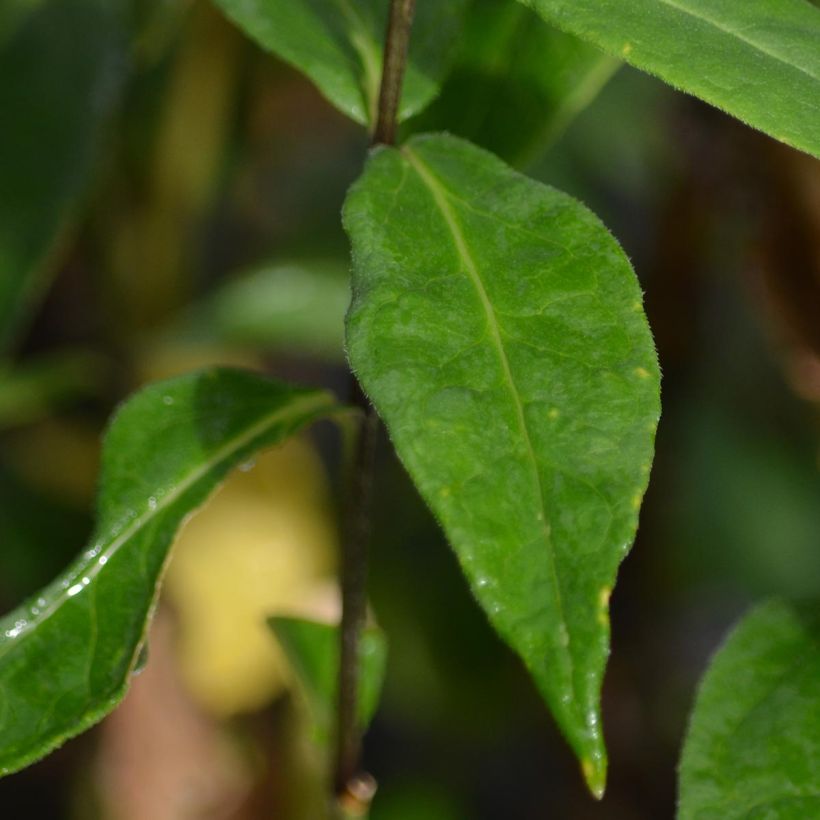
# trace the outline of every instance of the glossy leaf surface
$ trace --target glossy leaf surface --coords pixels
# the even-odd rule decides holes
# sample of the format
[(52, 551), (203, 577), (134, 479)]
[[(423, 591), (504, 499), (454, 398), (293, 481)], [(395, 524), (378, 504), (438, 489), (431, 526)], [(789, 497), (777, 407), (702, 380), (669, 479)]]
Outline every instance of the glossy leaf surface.
[[(334, 733), (338, 694), (339, 654), (339, 631), (337, 626), (296, 618), (276, 616), (269, 619), (269, 623), (288, 659), (305, 695), (318, 738), (323, 742), (329, 742)], [(383, 632), (375, 627), (366, 627), (361, 636), (359, 666), (359, 719), (363, 729), (369, 724), (376, 710), (382, 687), (387, 657), (387, 644)]]
[(279, 442), (301, 426), (331, 411), (335, 403), (328, 393), (296, 389), (242, 371), (207, 370), (148, 386), (122, 406), (108, 431), (103, 452), (96, 529), (88, 546), (66, 573), (0, 621), (0, 774), (8, 774), (30, 763), (102, 718), (121, 700), (144, 643), (147, 625), (171, 542), (183, 518), (202, 503), (228, 470), (248, 459), (256, 450)]
[(49, 282), (49, 254), (86, 185), (99, 143), (100, 129), (115, 100), (124, 67), (124, 41), (116, 3), (103, 0), (51, 0), (26, 15), (7, 42), (0, 44), (0, 111), (4, 112), (0, 136), (0, 349), (8, 343)]
[(640, 502), (648, 476), (659, 409), (659, 373), (653, 343), (642, 308), (640, 289), (624, 253), (595, 216), (573, 198), (518, 174), (491, 155), (457, 138), (437, 135), (413, 138), (403, 149), (377, 149), (347, 199), (343, 217), (354, 248), (354, 296), (346, 327), (350, 361), (386, 424), (401, 459), (449, 537), (476, 596), (502, 637), (520, 653), (582, 764), (592, 790), (603, 792), (606, 762), (600, 719), (600, 688), (609, 647), (608, 600), (618, 566), (634, 538)]
[(816, 606), (798, 607), (776, 599), (754, 609), (741, 622), (713, 658), (701, 684), (683, 751), (680, 774), (679, 817), (683, 820), (735, 820), (746, 818), (774, 820), (799, 820), (820, 816), (820, 609)]
[(420, 115), (409, 123), (415, 131), (444, 130), (465, 138), (492, 151), (512, 164), (523, 165), (538, 157), (592, 100), (621, 63), (587, 43), (547, 25), (532, 11), (506, 0), (475, 0), (467, 16), (455, 63), (437, 99)]
[(691, 93), (789, 145), (820, 157), (820, 9), (803, 0), (588, 0), (521, 0), (551, 23), (594, 44), (682, 90)]
[[(382, 45), (385, 35), (389, 0), (306, 0), (300, 3), (289, 0), (216, 0), (217, 4), (251, 37), (263, 47), (306, 74), (332, 104), (359, 123), (370, 124), (374, 123), (381, 75)], [(420, 110), (434, 97), (448, 66), (467, 0), (437, 0), (418, 3), (399, 113), (401, 119)]]

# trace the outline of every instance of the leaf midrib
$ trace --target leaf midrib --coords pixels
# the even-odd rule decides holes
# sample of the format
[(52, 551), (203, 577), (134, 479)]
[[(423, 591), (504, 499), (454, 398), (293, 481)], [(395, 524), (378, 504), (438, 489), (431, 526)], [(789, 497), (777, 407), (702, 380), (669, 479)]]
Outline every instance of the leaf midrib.
[(560, 647), (567, 660), (573, 699), (576, 708), (580, 707), (575, 686), (575, 679), (572, 654), (570, 648), (571, 636), (568, 629), (564, 610), (559, 577), (544, 500), (544, 492), (537, 460), (525, 417), (522, 401), (513, 377), (508, 358), (501, 336), (500, 327), (494, 308), (485, 287), (476, 263), (460, 225), (448, 199), (448, 189), (413, 150), (404, 145), (400, 150), (430, 193), (450, 232), (458, 256), (480, 298), (509, 393), (513, 401), (521, 434), (525, 444), (540, 504), (540, 521), (543, 533), (562, 634), (567, 635), (567, 644)]
[(681, 5), (673, 0), (659, 0), (662, 4), (688, 15), (715, 28), (724, 33), (738, 39), (763, 54), (783, 64), (804, 74), (815, 82), (820, 82), (820, 78), (803, 67), (772, 51), (768, 48), (756, 41), (744, 36), (739, 32), (727, 27), (719, 21), (705, 15), (685, 6)]
[[(149, 509), (137, 518), (101, 552), (93, 558), (93, 563), (75, 576), (75, 578), (88, 578), (90, 583), (117, 552), (143, 528), (174, 504), (182, 495), (218, 465), (272, 427), (288, 418), (318, 410), (324, 405), (330, 408), (335, 404), (328, 393), (323, 392), (291, 401), (287, 406), (267, 415), (243, 432), (227, 442), (159, 499), (153, 509)], [(19, 647), (20, 643), (73, 596), (67, 593), (74, 586), (70, 583), (37, 615), (28, 620), (26, 626), (14, 638), (0, 637), (0, 660), (13, 648)]]

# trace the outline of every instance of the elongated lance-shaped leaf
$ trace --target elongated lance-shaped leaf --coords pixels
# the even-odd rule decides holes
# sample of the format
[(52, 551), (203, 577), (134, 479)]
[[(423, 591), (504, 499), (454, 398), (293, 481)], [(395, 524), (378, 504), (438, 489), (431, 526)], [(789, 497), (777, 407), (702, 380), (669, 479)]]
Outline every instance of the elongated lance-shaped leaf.
[(526, 165), (545, 151), (583, 109), (591, 103), (621, 63), (588, 43), (545, 24), (535, 13), (519, 4), (502, 0), (475, 0), (466, 19), (455, 62), (436, 100), (424, 112), (407, 123), (415, 131), (446, 130), (488, 149), (516, 166)]
[(0, 350), (10, 342), (47, 286), (54, 266), (49, 256), (87, 184), (98, 146), (102, 127), (115, 102), (124, 72), (125, 41), (119, 0), (50, 0), (31, 5), (34, 10), (24, 16), (7, 42), (0, 42), (0, 221)]
[[(339, 626), (292, 617), (276, 616), (270, 618), (268, 623), (288, 659), (305, 696), (318, 741), (324, 744), (329, 743), (333, 736), (338, 698), (339, 658)], [(387, 655), (387, 643), (383, 632), (378, 627), (368, 626), (362, 631), (359, 650), (359, 721), (362, 729), (366, 728), (376, 711), (384, 678)]]
[(64, 575), (0, 621), (0, 774), (8, 774), (36, 760), (102, 718), (121, 700), (144, 643), (148, 621), (171, 543), (184, 517), (201, 504), (230, 468), (248, 459), (258, 449), (281, 441), (303, 425), (333, 411), (334, 401), (328, 393), (291, 387), (242, 371), (211, 369), (152, 385), (132, 397), (117, 413), (106, 436), (102, 459), (97, 526), (90, 544)]
[(679, 817), (683, 820), (738, 820), (748, 818), (775, 820), (804, 820), (820, 816), (820, 605), (795, 605), (776, 599), (759, 606), (746, 615), (713, 658), (701, 684), (684, 747), (680, 771)]
[[(390, 0), (218, 0), (214, 1), (251, 37), (265, 49), (275, 54), (307, 75), (331, 103), (358, 123), (371, 125), (375, 122), (381, 75), (383, 43)], [(454, 44), (469, 0), (436, 0), (418, 3), (416, 11), (399, 112), (400, 120), (418, 112), (435, 96), (452, 57)]]
[(502, 637), (519, 652), (581, 762), (588, 782), (597, 795), (604, 789), (606, 759), (600, 719), (600, 688), (609, 647), (608, 600), (618, 566), (634, 538), (639, 504), (647, 481), (659, 408), (659, 372), (637, 282), (623, 251), (594, 215), (571, 197), (518, 174), (491, 155), (453, 136), (414, 137), (403, 149), (377, 149), (344, 205), (344, 221), (353, 244), (354, 296), (346, 324), (350, 363), (385, 421), (399, 456), (447, 533), (476, 596)]
[(820, 9), (804, 0), (604, 0), (521, 0), (551, 23), (594, 44), (678, 88), (703, 99), (778, 140), (820, 157)]

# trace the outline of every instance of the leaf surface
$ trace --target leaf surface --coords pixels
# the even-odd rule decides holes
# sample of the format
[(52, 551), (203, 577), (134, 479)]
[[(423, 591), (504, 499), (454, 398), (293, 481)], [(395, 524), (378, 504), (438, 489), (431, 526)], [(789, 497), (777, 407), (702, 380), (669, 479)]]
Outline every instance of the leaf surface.
[(200, 504), (230, 469), (248, 459), (258, 449), (278, 443), (301, 426), (333, 411), (333, 398), (325, 392), (296, 389), (241, 371), (215, 369), (202, 371), (149, 386), (130, 399), (117, 413), (104, 441), (96, 529), (87, 548), (62, 576), (0, 621), (0, 776), (21, 769), (105, 716), (123, 696), (145, 640), (147, 625), (171, 543), (184, 517)]
[(87, 184), (98, 146), (101, 128), (113, 105), (123, 74), (124, 38), (116, 2), (101, 0), (51, 0), (30, 11), (0, 50), (0, 111), (4, 112), (0, 136), (0, 350), (7, 345), (46, 288), (54, 264), (49, 256)]
[(502, 637), (519, 652), (581, 762), (592, 790), (602, 793), (606, 762), (600, 719), (600, 690), (609, 644), (608, 600), (618, 566), (634, 538), (638, 509), (648, 476), (659, 409), (659, 371), (637, 281), (623, 252), (595, 216), (573, 198), (518, 174), (491, 155), (455, 137), (432, 135), (413, 138), (403, 149), (377, 149), (347, 199), (343, 217), (354, 248), (354, 296), (347, 320), (347, 349), (353, 367), (386, 424), (401, 459), (449, 537), (476, 596)]
[(679, 817), (683, 820), (737, 820), (741, 818), (776, 820), (800, 820), (820, 816), (820, 609), (773, 600), (755, 608), (741, 621), (712, 660), (700, 686), (683, 751), (680, 772)]
[[(374, 124), (381, 76), (382, 45), (385, 35), (389, 0), (214, 0), (262, 48), (275, 54), (307, 75), (331, 103), (357, 122), (367, 125)], [(399, 113), (400, 120), (418, 111), (433, 98), (448, 67), (453, 47), (468, 0), (437, 0), (417, 5)]]
[(671, 85), (703, 99), (778, 140), (820, 157), (820, 9), (802, 0), (602, 0), (521, 0), (551, 23), (664, 80)]
[[(319, 740), (327, 744), (333, 736), (338, 697), (339, 649), (339, 630), (337, 626), (298, 618), (278, 616), (269, 619), (269, 624), (284, 651), (303, 689)], [(376, 710), (382, 687), (387, 657), (387, 642), (381, 630), (373, 626), (365, 628), (361, 635), (359, 666), (359, 720), (363, 729), (369, 724)]]
[(426, 110), (408, 123), (416, 131), (446, 130), (492, 151), (514, 165), (526, 165), (544, 152), (572, 121), (595, 97), (621, 63), (587, 43), (545, 24), (537, 15), (520, 4), (497, 0), (475, 0), (467, 17), (455, 62), (440, 94)]

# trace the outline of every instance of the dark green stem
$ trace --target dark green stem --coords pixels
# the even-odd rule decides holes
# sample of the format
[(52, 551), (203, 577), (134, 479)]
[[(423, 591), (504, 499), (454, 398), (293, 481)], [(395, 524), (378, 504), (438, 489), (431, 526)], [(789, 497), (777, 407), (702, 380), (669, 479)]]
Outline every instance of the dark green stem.
[[(360, 771), (362, 728), (358, 718), (360, 637), (366, 621), (367, 551), (371, 527), (371, 502), (379, 421), (376, 412), (351, 373), (352, 401), (363, 411), (363, 419), (354, 443), (348, 487), (348, 505), (344, 532), (341, 577), (342, 603), (338, 715), (334, 783), (337, 805), (342, 816), (351, 816), (350, 806), (361, 806), (361, 816), (365, 816), (375, 787), (371, 778)], [(416, 0), (392, 0), (386, 35), (377, 120), (371, 143), (391, 145), (395, 143), (397, 116)], [(365, 801), (362, 797), (362, 783), (372, 784)]]

